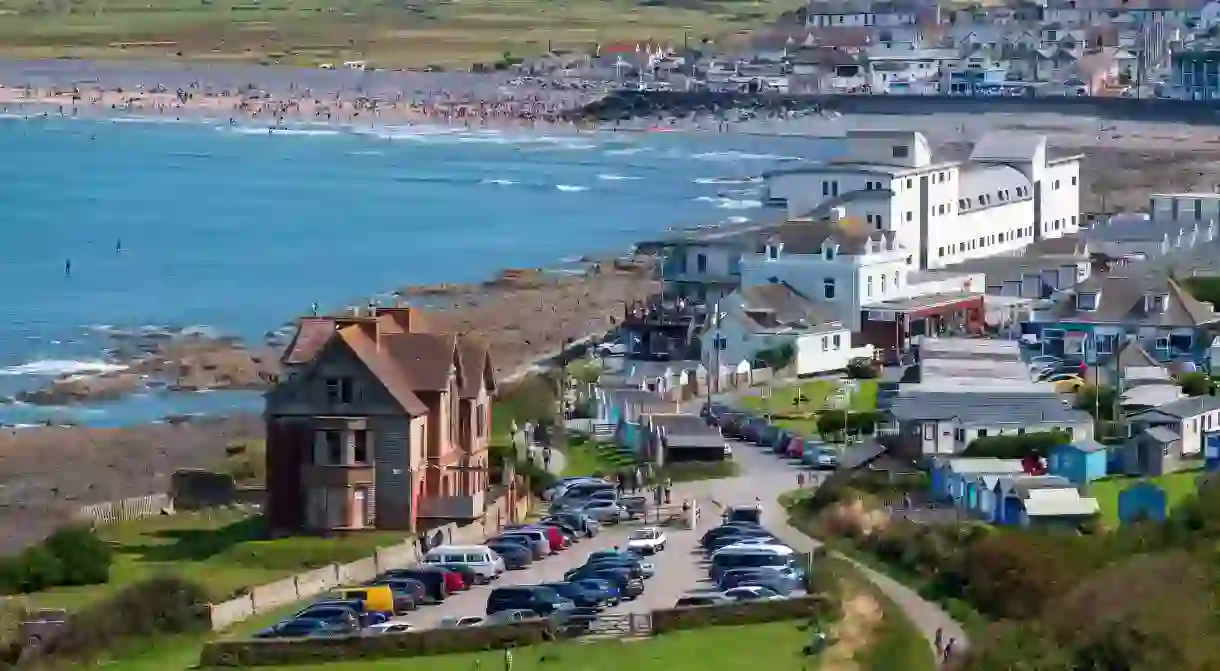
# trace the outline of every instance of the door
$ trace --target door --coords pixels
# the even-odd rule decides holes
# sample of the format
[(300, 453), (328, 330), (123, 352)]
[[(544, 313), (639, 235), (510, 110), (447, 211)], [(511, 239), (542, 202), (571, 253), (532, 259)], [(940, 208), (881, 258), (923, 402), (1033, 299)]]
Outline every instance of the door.
[(365, 514), (366, 508), (367, 490), (363, 488), (356, 488), (353, 493), (352, 504), (350, 514), (350, 518), (348, 526), (352, 528), (363, 528), (365, 525)]

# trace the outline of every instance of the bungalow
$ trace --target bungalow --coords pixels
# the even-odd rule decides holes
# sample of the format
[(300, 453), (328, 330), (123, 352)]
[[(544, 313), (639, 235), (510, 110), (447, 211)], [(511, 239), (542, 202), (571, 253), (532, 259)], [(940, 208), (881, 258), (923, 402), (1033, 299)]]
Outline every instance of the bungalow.
[(1094, 440), (1080, 440), (1071, 444), (1052, 447), (1047, 460), (1049, 473), (1054, 476), (1060, 476), (1076, 486), (1082, 486), (1107, 475), (1107, 447)]
[(1220, 429), (1220, 398), (1212, 396), (1184, 398), (1162, 405), (1130, 417), (1132, 436), (1144, 429), (1154, 427), (1164, 427), (1174, 432), (1181, 440), (1182, 456), (1198, 456), (1203, 448), (1204, 433)]
[(974, 458), (935, 458), (932, 464), (930, 476), (930, 498), (935, 501), (959, 501), (965, 497), (965, 479), (979, 475), (992, 475), (1009, 476), (1025, 473), (1023, 463), (1018, 459)]
[(1035, 526), (1074, 526), (1084, 519), (1096, 514), (1100, 509), (1095, 499), (1081, 497), (1078, 490), (1065, 478), (1051, 475), (1043, 476), (1024, 476), (1001, 478), (996, 484), (994, 491), (996, 503), (995, 523), (1000, 524), (1026, 527)]
[(704, 462), (725, 460), (725, 440), (718, 428), (710, 426), (699, 416), (684, 414), (652, 414), (644, 417), (641, 422), (644, 445), (643, 454), (651, 461), (662, 467), (671, 463), (697, 461)]
[(896, 422), (899, 439), (905, 449), (912, 453), (927, 456), (960, 454), (976, 439), (998, 435), (1021, 435), (1027, 432), (1063, 431), (1074, 439), (1090, 439), (1094, 433), (1092, 419), (1087, 413), (1067, 407), (1062, 398), (1052, 390), (1041, 388), (1021, 389), (1011, 386), (990, 390), (983, 388), (954, 391), (944, 387), (931, 390), (900, 390), (886, 412)]
[(1121, 349), (1121, 343), (1128, 342), (1140, 345), (1159, 362), (1178, 360), (1201, 361), (1205, 359), (1211, 340), (1204, 328), (1220, 320), (1212, 305), (1195, 299), (1171, 277), (1128, 277), (1111, 274), (1093, 276), (1031, 316), (1031, 322), (1022, 330), (1040, 335), (1044, 353), (1058, 356), (1094, 354), (1098, 357), (1105, 357)]

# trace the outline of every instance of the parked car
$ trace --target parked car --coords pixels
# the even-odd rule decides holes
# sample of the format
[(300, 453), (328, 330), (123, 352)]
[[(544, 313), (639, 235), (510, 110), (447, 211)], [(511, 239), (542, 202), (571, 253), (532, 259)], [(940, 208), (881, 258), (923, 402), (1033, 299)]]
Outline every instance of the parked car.
[(797, 436), (792, 436), (788, 441), (784, 451), (787, 457), (793, 459), (802, 459), (808, 443), (804, 438)]
[(824, 444), (810, 441), (806, 443), (806, 448), (802, 458), (802, 464), (818, 470), (833, 470), (838, 467), (839, 459), (838, 453)]
[(604, 608), (609, 600), (604, 591), (572, 582), (554, 582), (550, 583), (544, 583), (540, 586), (550, 588), (563, 597), (572, 600), (577, 607), (585, 607)]
[(409, 579), (372, 580), (369, 585), (384, 585), (390, 588), (394, 598), (394, 604), (395, 614), (399, 614), (416, 609), (427, 600), (424, 585), (417, 580)]
[(572, 601), (561, 596), (554, 590), (536, 585), (530, 586), (518, 586), (498, 587), (489, 594), (486, 607), (486, 614), (491, 615), (508, 610), (529, 610), (545, 618), (575, 607)]
[(727, 522), (705, 532), (701, 538), (700, 543), (702, 546), (706, 547), (713, 541), (721, 536), (733, 534), (742, 534), (746, 532), (752, 532), (766, 534), (770, 533), (758, 523), (742, 522)]
[(753, 417), (746, 421), (742, 429), (742, 439), (748, 442), (758, 444), (763, 430), (768, 426), (764, 419)]
[(628, 510), (629, 519), (634, 520), (642, 518), (646, 515), (648, 504), (648, 498), (644, 496), (627, 496), (619, 499), (618, 503)]
[(721, 605), (733, 602), (721, 594), (713, 593), (707, 594), (691, 594), (680, 597), (674, 606), (678, 608)]
[(627, 542), (628, 550), (640, 554), (655, 554), (665, 549), (667, 538), (663, 531), (654, 527), (648, 527), (631, 532)]
[(557, 522), (566, 525), (589, 538), (595, 537), (600, 531), (600, 524), (588, 516), (576, 511), (560, 511), (543, 518), (541, 521), (545, 523), (552, 522)]
[(370, 613), (365, 611), (362, 603), (358, 601), (341, 601), (334, 600), (316, 602), (295, 614), (292, 619), (302, 618), (323, 620), (344, 627), (353, 627), (360, 628), (388, 620), (389, 618), (383, 613)]
[(494, 551), (504, 562), (506, 570), (518, 570), (525, 569), (533, 563), (533, 552), (528, 548), (518, 543), (488, 541), (487, 546)]
[(399, 621), (392, 621), (370, 626), (362, 632), (367, 635), (377, 635), (391, 633), (396, 633), (405, 632), (413, 630), (414, 626), (408, 623)]
[(489, 542), (507, 542), (516, 543), (531, 551), (533, 560), (538, 560), (549, 556), (549, 545), (544, 541), (538, 541), (525, 534), (512, 533), (510, 532), (489, 539)]
[(325, 636), (340, 636), (355, 633), (358, 629), (355, 625), (349, 626), (336, 621), (314, 618), (300, 617), (284, 621), (262, 630), (254, 634), (254, 638), (260, 639), (283, 638), (301, 638)]
[(423, 566), (406, 569), (393, 569), (380, 575), (378, 580), (401, 579), (412, 579), (418, 581), (424, 586), (426, 599), (432, 603), (441, 603), (451, 594), (451, 581), (445, 577), (450, 573), (440, 569), (431, 569)]
[(622, 598), (622, 595), (617, 585), (611, 581), (598, 578), (585, 578), (571, 581), (571, 584), (580, 586), (597, 593), (604, 602), (606, 606), (614, 606), (619, 604)]
[(543, 538), (547, 541), (552, 554), (559, 552), (566, 547), (566, 540), (562, 532), (555, 528), (544, 525), (529, 524), (527, 525), (511, 525), (505, 528), (508, 532), (531, 531), (536, 531), (541, 533)]
[(559, 549), (553, 546), (551, 542), (551, 535), (542, 529), (524, 526), (519, 527), (502, 531), (501, 537), (512, 535), (523, 536), (530, 539), (533, 544), (540, 548), (541, 556), (544, 557), (557, 554)]
[(484, 584), (485, 581), (480, 579), (479, 573), (472, 568), (464, 564), (452, 563), (446, 563), (442, 564), (428, 564), (458, 575), (461, 582), (459, 589), (463, 590), (467, 590), (477, 584)]
[(442, 545), (427, 552), (423, 560), (425, 564), (445, 566), (462, 565), (468, 567), (475, 574), (473, 582), (477, 584), (484, 584), (497, 577), (506, 569), (502, 560), (494, 551), (484, 545), (461, 546), (449, 545)]
[(600, 522), (611, 524), (615, 524), (630, 519), (630, 514), (627, 508), (617, 503), (606, 501), (591, 501), (584, 506), (579, 510), (584, 514)]
[(608, 566), (587, 565), (564, 576), (566, 582), (579, 582), (590, 578), (606, 580), (612, 583), (618, 588), (621, 599), (632, 600), (644, 592), (644, 584), (642, 579), (633, 577), (628, 569)]
[(736, 587), (725, 591), (723, 595), (725, 598), (736, 601), (784, 600), (789, 597), (776, 591), (767, 586), (759, 585), (749, 585)]

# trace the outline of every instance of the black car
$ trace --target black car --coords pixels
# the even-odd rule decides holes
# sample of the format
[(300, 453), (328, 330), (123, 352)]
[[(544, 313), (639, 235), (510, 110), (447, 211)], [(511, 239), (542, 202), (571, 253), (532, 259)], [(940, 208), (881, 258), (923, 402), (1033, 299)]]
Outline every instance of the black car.
[(580, 534), (590, 538), (594, 536), (594, 532), (589, 523), (589, 519), (581, 514), (568, 512), (559, 512), (542, 518), (541, 522), (546, 523), (556, 522), (565, 525)]
[(394, 608), (396, 614), (409, 610), (415, 610), (423, 603), (427, 601), (425, 586), (420, 581), (413, 579), (376, 579), (366, 584), (371, 585), (384, 585), (390, 587), (394, 600)]
[(645, 577), (641, 563), (637, 560), (625, 558), (606, 557), (587, 562), (583, 568), (614, 568), (627, 570), (631, 578), (643, 579)]
[(604, 607), (608, 598), (601, 592), (570, 582), (555, 582), (553, 583), (544, 583), (540, 586), (552, 589), (561, 596), (570, 599), (579, 607), (586, 607), (599, 608)]
[(729, 534), (740, 534), (748, 532), (757, 532), (766, 533), (766, 530), (760, 525), (755, 523), (739, 522), (732, 522), (716, 527), (705, 532), (701, 539), (701, 545), (706, 546), (717, 537)]
[(489, 594), (485, 614), (490, 615), (509, 610), (528, 610), (536, 613), (541, 617), (550, 617), (572, 609), (575, 605), (572, 601), (559, 595), (554, 589), (536, 585), (532, 586), (518, 586), (498, 587)]
[(569, 575), (565, 575), (565, 579), (570, 582), (592, 578), (606, 580), (618, 587), (622, 599), (633, 600), (645, 591), (643, 580), (638, 578), (632, 578), (629, 571), (624, 569), (609, 567), (586, 566), (576, 570)]
[(445, 569), (420, 567), (407, 569), (393, 569), (382, 574), (378, 579), (413, 579), (423, 584), (425, 592), (425, 599), (431, 603), (441, 603), (450, 595), (445, 580)]
[(506, 570), (515, 570), (524, 569), (533, 563), (533, 555), (532, 551), (519, 544), (506, 542), (500, 543), (494, 542), (490, 542), (485, 545), (497, 553), (504, 561)]

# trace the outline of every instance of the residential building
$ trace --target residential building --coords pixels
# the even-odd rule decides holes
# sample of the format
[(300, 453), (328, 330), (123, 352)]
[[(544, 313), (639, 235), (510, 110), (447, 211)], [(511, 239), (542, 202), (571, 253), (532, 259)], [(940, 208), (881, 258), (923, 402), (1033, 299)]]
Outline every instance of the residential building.
[(741, 285), (741, 259), (744, 252), (755, 247), (760, 236), (765, 236), (778, 227), (779, 221), (713, 232), (682, 232), (669, 237), (638, 243), (636, 249), (641, 253), (655, 253), (661, 255), (660, 278), (663, 283), (663, 292), (666, 297), (681, 297), (711, 305), (726, 297)]
[(1007, 81), (1007, 67), (983, 55), (973, 55), (944, 63), (941, 70), (940, 87), (941, 94), (972, 96), (993, 87), (999, 87)]
[(775, 170), (764, 175), (768, 204), (786, 207), (790, 218), (821, 218), (834, 208), (841, 208), (848, 218), (861, 219), (877, 231), (893, 233), (894, 244), (906, 250), (917, 270), (938, 268), (967, 259), (1016, 252), (1038, 240), (1061, 237), (1079, 229), (1079, 156), (1048, 158), (1044, 138), (1010, 134), (987, 136), (978, 142), (966, 162), (936, 159), (923, 133), (903, 131), (855, 130), (847, 132), (844, 157), (816, 166)]
[(928, 456), (961, 454), (975, 439), (998, 435), (1020, 435), (1030, 432), (1064, 431), (1074, 440), (1091, 439), (1093, 435), (1093, 420), (1087, 413), (1066, 407), (1062, 397), (1050, 390), (1022, 389), (1002, 386), (994, 390), (979, 388), (954, 391), (901, 389), (891, 401), (887, 413), (893, 419), (900, 444), (908, 453)]
[(726, 442), (719, 429), (709, 425), (698, 415), (676, 414), (649, 414), (642, 419), (643, 434), (646, 442), (645, 453), (649, 461), (660, 467), (683, 462), (709, 462), (722, 461), (726, 458), (725, 451)]
[(1152, 220), (1192, 224), (1203, 226), (1220, 221), (1220, 193), (1155, 193), (1149, 197), (1149, 214)]
[(852, 332), (848, 327), (824, 314), (824, 305), (814, 303), (811, 299), (783, 281), (745, 287), (718, 304), (721, 311), (719, 323), (714, 332), (703, 338), (705, 365), (722, 369), (737, 367), (742, 361), (753, 362), (761, 351), (791, 344), (795, 353), (793, 366), (798, 375), (813, 375), (843, 370), (853, 358), (871, 358), (872, 348), (852, 348)]
[(1001, 478), (995, 486), (996, 512), (995, 524), (1053, 529), (1076, 530), (1081, 523), (1097, 514), (1100, 509), (1096, 499), (1081, 496), (1079, 490), (1064, 478), (1051, 475), (1041, 476), (1022, 476)]
[(283, 358), (284, 373), (266, 396), (267, 519), (273, 528), (283, 530), (326, 530), (372, 528), (415, 530), (420, 524), (475, 519), (483, 515), (488, 479), (487, 451), (491, 422), (491, 397), (496, 385), (488, 349), (470, 336), (430, 331), (426, 314), (412, 308), (379, 308), (345, 317), (304, 317)]
[[(1081, 231), (1080, 237), (1087, 242), (1089, 249), (1112, 259), (1142, 260), (1155, 259), (1171, 254), (1181, 255), (1215, 240), (1217, 235), (1217, 215), (1199, 206), (1211, 203), (1195, 194), (1187, 195), (1182, 199), (1177, 195), (1154, 197), (1151, 203), (1154, 215), (1135, 213), (1116, 214)], [(1193, 218), (1201, 213), (1206, 218), (1199, 220)]]
[(1173, 279), (1159, 275), (1127, 275), (1094, 276), (1050, 301), (1045, 308), (1035, 311), (1024, 330), (1038, 335), (1045, 353), (1060, 356), (1085, 356), (1089, 358), (1104, 358), (1119, 350), (1120, 344), (1136, 343), (1159, 362), (1182, 360), (1200, 362), (1205, 359), (1211, 339), (1205, 328), (1220, 320), (1212, 305), (1196, 300)]
[(904, 29), (915, 32), (918, 25), (925, 23), (933, 25), (939, 23), (939, 13), (937, 5), (920, 3), (909, 0), (810, 0), (806, 6), (806, 25), (812, 27), (875, 27), (900, 31)]
[(1056, 446), (1050, 449), (1047, 459), (1048, 474), (1064, 478), (1078, 488), (1107, 475), (1108, 457), (1106, 446), (1094, 440), (1079, 440), (1069, 444)]
[[(784, 283), (818, 303), (828, 316), (854, 331), (860, 331), (870, 311), (895, 309), (883, 303), (888, 300), (902, 300), (941, 295), (980, 295), (986, 279), (979, 274), (921, 273), (914, 270), (912, 252), (902, 245), (894, 231), (878, 227), (869, 213), (853, 218), (845, 214), (846, 206), (828, 208), (825, 218), (790, 220), (758, 237), (756, 247), (742, 254), (739, 268), (743, 288)], [(896, 329), (891, 322), (887, 335)]]
[(1220, 398), (1212, 396), (1182, 398), (1134, 415), (1128, 418), (1132, 435), (1136, 435), (1143, 430), (1155, 427), (1162, 427), (1174, 433), (1181, 441), (1181, 456), (1188, 458), (1198, 458), (1202, 454), (1205, 433), (1220, 431)]

